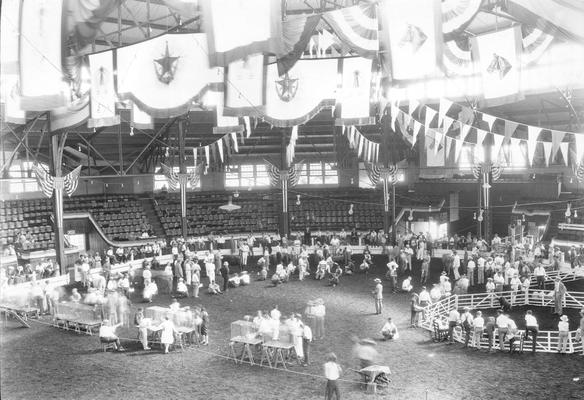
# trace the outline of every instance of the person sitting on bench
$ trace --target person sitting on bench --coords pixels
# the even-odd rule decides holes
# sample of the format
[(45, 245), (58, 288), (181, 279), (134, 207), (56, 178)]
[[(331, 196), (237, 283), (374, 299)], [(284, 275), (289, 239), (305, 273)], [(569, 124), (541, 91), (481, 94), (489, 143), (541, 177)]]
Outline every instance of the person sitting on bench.
[(393, 322), (391, 317), (389, 317), (386, 322), (383, 326), (381, 330), (381, 333), (383, 337), (383, 340), (387, 340), (396, 339), (399, 337), (397, 328)]
[(125, 351), (125, 349), (121, 346), (119, 338), (115, 333), (116, 328), (122, 325), (121, 323), (114, 325), (111, 324), (109, 320), (104, 320), (102, 326), (100, 327), (99, 334), (100, 341), (103, 343), (114, 343), (114, 349), (117, 351)]

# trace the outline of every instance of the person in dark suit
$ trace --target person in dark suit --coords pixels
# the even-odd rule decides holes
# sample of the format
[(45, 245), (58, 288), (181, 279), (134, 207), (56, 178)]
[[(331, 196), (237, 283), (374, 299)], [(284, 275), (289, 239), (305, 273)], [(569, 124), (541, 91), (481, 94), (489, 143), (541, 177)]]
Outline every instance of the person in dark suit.
[(220, 271), (223, 281), (223, 292), (226, 292), (228, 288), (229, 274), (229, 264), (226, 260), (226, 263), (225, 261), (220, 269)]

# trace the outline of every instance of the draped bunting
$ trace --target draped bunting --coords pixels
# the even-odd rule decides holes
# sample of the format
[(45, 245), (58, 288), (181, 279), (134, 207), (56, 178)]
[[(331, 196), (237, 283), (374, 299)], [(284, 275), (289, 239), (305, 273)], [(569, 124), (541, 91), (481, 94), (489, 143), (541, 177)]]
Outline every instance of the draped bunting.
[(482, 3), (482, 0), (443, 0), (441, 4), (442, 12), (442, 31), (444, 35), (447, 35), (464, 28), (474, 17), (478, 12)]
[(394, 182), (398, 179), (396, 177), (398, 169), (396, 165), (390, 165), (387, 168), (380, 165), (368, 162), (365, 162), (365, 168), (369, 179), (372, 185), (375, 186), (380, 182), (387, 178), (388, 182)]
[[(162, 171), (167, 180), (170, 190), (176, 190), (180, 188), (181, 178), (181, 174), (177, 172), (172, 168), (163, 163), (160, 163)], [(183, 175), (184, 183), (190, 183), (191, 187), (195, 188), (199, 182), (202, 171), (203, 164), (197, 165), (195, 161), (195, 169)]]
[(281, 0), (234, 1), (228, 0), (203, 0), (201, 3), (203, 15), (203, 25), (208, 43), (208, 57), (210, 66), (226, 66), (231, 62), (243, 58), (248, 54), (263, 53), (281, 54), (283, 50)]
[(297, 126), (292, 127), (292, 128), (289, 142), (286, 148), (286, 156), (287, 164), (290, 165), (292, 164), (295, 154), (295, 150), (296, 142), (298, 138), (298, 126)]
[(575, 152), (576, 158), (575, 163), (578, 163), (577, 164), (582, 162), (582, 158), (584, 155), (584, 134), (574, 134)]
[(89, 62), (91, 81), (91, 107), (90, 109), (91, 117), (88, 122), (88, 127), (93, 128), (115, 125), (119, 124), (120, 118), (116, 114), (116, 110), (115, 103), (117, 98), (114, 85), (115, 75), (114, 77), (113, 51), (106, 51), (104, 52), (89, 55)]
[(577, 167), (575, 169), (575, 175), (578, 181), (580, 182), (584, 182), (584, 163), (579, 163)]
[(471, 38), (473, 57), (481, 76), (483, 101), (486, 106), (494, 106), (517, 101), (523, 98), (520, 92), (520, 65), (521, 43), (521, 31), (519, 26)]
[(333, 105), (336, 97), (337, 83), (337, 69), (338, 61), (334, 59), (307, 59), (298, 61), (294, 67), (285, 76), (278, 76), (276, 64), (269, 64), (266, 85), (266, 109), (264, 119), (271, 124), (278, 127), (288, 127), (302, 124), (310, 119), (324, 107)]
[(340, 115), (340, 121), (336, 121), (338, 125), (350, 124), (353, 125), (368, 125), (374, 123), (370, 118), (370, 105), (373, 81), (373, 74), (372, 72), (373, 64), (372, 60), (359, 57), (353, 58), (344, 58), (340, 60), (342, 72), (342, 80), (340, 93), (337, 97), (337, 103), (336, 110)]
[(36, 163), (34, 163), (32, 169), (42, 193), (47, 197), (52, 197), (53, 191), (60, 180), (63, 186), (64, 192), (70, 197), (76, 190), (78, 186), (78, 181), (82, 166), (77, 166), (74, 170), (62, 177), (57, 178), (49, 174), (43, 167)]
[(346, 44), (353, 50), (363, 57), (372, 58), (376, 57), (379, 49), (378, 36), (378, 23), (375, 4), (361, 4), (355, 6), (343, 8), (339, 10), (330, 11), (323, 14), (323, 18), (332, 28), (335, 34)]
[(77, 102), (73, 103), (67, 107), (65, 107), (54, 109), (50, 112), (51, 130), (55, 131), (56, 130), (78, 126), (82, 124), (88, 120), (90, 116), (90, 106), (89, 107), (88, 97)]
[(51, 2), (39, 1), (23, 1), (21, 11), (20, 42), (20, 74), (21, 108), (27, 111), (44, 111), (66, 106), (66, 95), (67, 87), (64, 81), (61, 64), (61, 30), (54, 27), (61, 27), (62, 10), (63, 4), (62, 0), (55, 0)]
[(390, 56), (388, 62), (391, 67), (391, 72), (393, 79), (401, 80), (406, 79), (415, 79), (433, 75), (437, 73), (438, 68), (441, 64), (442, 50), (442, 28), (440, 0), (386, 0), (380, 7), (380, 14), (383, 20), (383, 30), (381, 38), (387, 50), (386, 56)]
[(537, 140), (541, 131), (541, 128), (534, 127), (530, 126), (528, 126), (528, 138), (527, 142), (528, 156), (528, 161), (530, 165), (532, 165), (537, 145)]
[(347, 138), (349, 142), (349, 147), (353, 150), (357, 150), (357, 156), (367, 162), (376, 162), (379, 157), (379, 144), (371, 141), (364, 136), (355, 126), (344, 126), (342, 132)]
[(311, 39), (312, 35), (321, 19), (320, 14), (306, 16), (299, 16), (287, 19), (283, 23), (283, 41), (284, 45), (283, 56), (278, 57), (278, 74), (283, 75), (291, 69), (302, 55)]
[(224, 79), (222, 70), (217, 68), (209, 68), (207, 57), (206, 40), (205, 34), (165, 34), (149, 40), (117, 49), (117, 88), (119, 97), (124, 100), (131, 99), (154, 118), (169, 118), (183, 114), (189, 110), (192, 101), (204, 95), (206, 91), (213, 88), (217, 89)]
[(261, 53), (247, 57), (243, 60), (235, 61), (229, 64), (225, 71), (225, 115), (233, 115), (237, 116), (250, 115), (260, 115), (265, 103), (265, 94), (266, 76), (267, 68), (264, 64), (264, 57)]
[(239, 124), (239, 118), (229, 116), (225, 116), (224, 109), (224, 93), (220, 92), (207, 92), (206, 97), (211, 95), (214, 100), (216, 119), (216, 125), (213, 129), (213, 133), (217, 134), (221, 134), (233, 132), (238, 132), (243, 130), (243, 126)]

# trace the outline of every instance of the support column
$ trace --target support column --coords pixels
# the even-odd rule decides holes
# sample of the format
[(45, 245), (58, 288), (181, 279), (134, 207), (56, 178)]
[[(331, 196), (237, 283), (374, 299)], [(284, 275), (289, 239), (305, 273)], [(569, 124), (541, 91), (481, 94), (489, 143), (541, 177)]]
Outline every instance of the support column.
[[(63, 217), (63, 184), (61, 163), (62, 159), (62, 145), (65, 141), (64, 137), (61, 144), (59, 139), (60, 133), (51, 133), (51, 139), (49, 148), (50, 152), (49, 162), (50, 174), (55, 177), (53, 194), (52, 198), (53, 214), (53, 220), (54, 240), (56, 256), (56, 261), (60, 267), (60, 274), (67, 274), (67, 267), (65, 264), (65, 256), (64, 251), (65, 247), (64, 240)], [(50, 133), (50, 124), (48, 130)]]
[(489, 140), (484, 147), (484, 153), (485, 167), (482, 172), (483, 201), (484, 211), (483, 217), (484, 227), (484, 234), (483, 239), (490, 245), (492, 234), (492, 221), (491, 204), (490, 193), (492, 178), (492, 172), (493, 166), (491, 152), (492, 145)]
[(185, 119), (180, 118), (178, 126), (179, 157), (179, 180), (180, 192), (181, 214), (181, 228), (182, 236), (186, 239), (188, 231), (187, 208), (186, 188), (187, 184), (187, 178), (186, 180), (187, 173), (185, 159), (185, 142), (184, 138), (185, 124)]
[(282, 207), (281, 211), (279, 228), (280, 230), (280, 235), (284, 235), (288, 237), (290, 233), (289, 230), (288, 198), (288, 173), (290, 166), (287, 159), (288, 129), (283, 129), (282, 136), (281, 147), (280, 180), (282, 200)]
[(388, 233), (390, 230), (390, 217), (389, 200), (390, 196), (389, 191), (388, 180), (384, 178), (383, 179), (382, 181), (383, 185), (383, 197), (384, 205), (383, 224), (383, 228), (384, 232)]
[(391, 183), (392, 194), (391, 198), (392, 208), (391, 212), (392, 224), (391, 223), (392, 229), (391, 239), (392, 241), (392, 245), (395, 245), (397, 242), (397, 235), (396, 231), (397, 227), (396, 222), (396, 204), (395, 185), (396, 181)]

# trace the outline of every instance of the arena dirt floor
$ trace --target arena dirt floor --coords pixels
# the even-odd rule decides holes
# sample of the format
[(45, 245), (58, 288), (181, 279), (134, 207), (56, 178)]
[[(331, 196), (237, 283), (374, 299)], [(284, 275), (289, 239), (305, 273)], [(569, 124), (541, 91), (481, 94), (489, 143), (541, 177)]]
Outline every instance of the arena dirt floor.
[[(385, 308), (382, 315), (375, 315), (372, 297), (373, 278), (383, 276), (382, 269), (377, 267), (367, 275), (343, 276), (339, 287), (328, 287), (325, 282), (309, 279), (303, 282), (294, 281), (275, 287), (268, 283), (255, 281), (249, 286), (229, 290), (227, 294), (216, 296), (203, 295), (198, 299), (189, 298), (181, 301), (182, 305), (202, 304), (208, 309), (210, 316), (210, 345), (176, 350), (165, 356), (159, 349), (141, 351), (137, 343), (127, 340), (123, 343), (129, 350), (124, 353), (101, 352), (98, 337), (74, 334), (32, 321), (32, 329), (20, 328), (13, 320), (1, 324), (1, 395), (3, 400), (26, 399), (320, 399), (324, 397), (323, 361), (327, 352), (335, 351), (344, 369), (340, 386), (343, 399), (387, 398), (394, 399), (584, 399), (584, 357), (576, 355), (486, 353), (463, 349), (461, 344), (450, 346), (432, 342), (427, 331), (409, 328), (409, 297), (405, 294), (391, 294), (386, 283)], [(247, 365), (236, 365), (227, 358), (230, 323), (260, 309), (270, 309), (277, 303), (283, 315), (293, 312), (302, 313), (307, 300), (322, 296), (327, 307), (326, 338), (313, 343), (311, 350), (312, 364), (307, 367), (294, 365), (287, 371)], [(378, 342), (377, 347), (381, 357), (380, 364), (387, 365), (392, 369), (390, 388), (386, 394), (366, 394), (357, 382), (360, 377), (350, 368), (356, 368), (357, 362), (351, 356), (351, 336), (378, 338), (380, 329), (388, 315), (393, 317), (400, 332), (400, 338), (394, 342)], [(155, 297), (153, 305), (167, 306), (170, 302), (169, 294)], [(137, 330), (123, 329), (121, 335), (132, 340), (136, 338)], [(436, 282), (439, 271), (438, 261), (432, 261), (432, 279)], [(584, 291), (583, 283), (570, 284), (570, 290)], [(374, 260), (378, 266), (386, 262), (377, 255)]]

